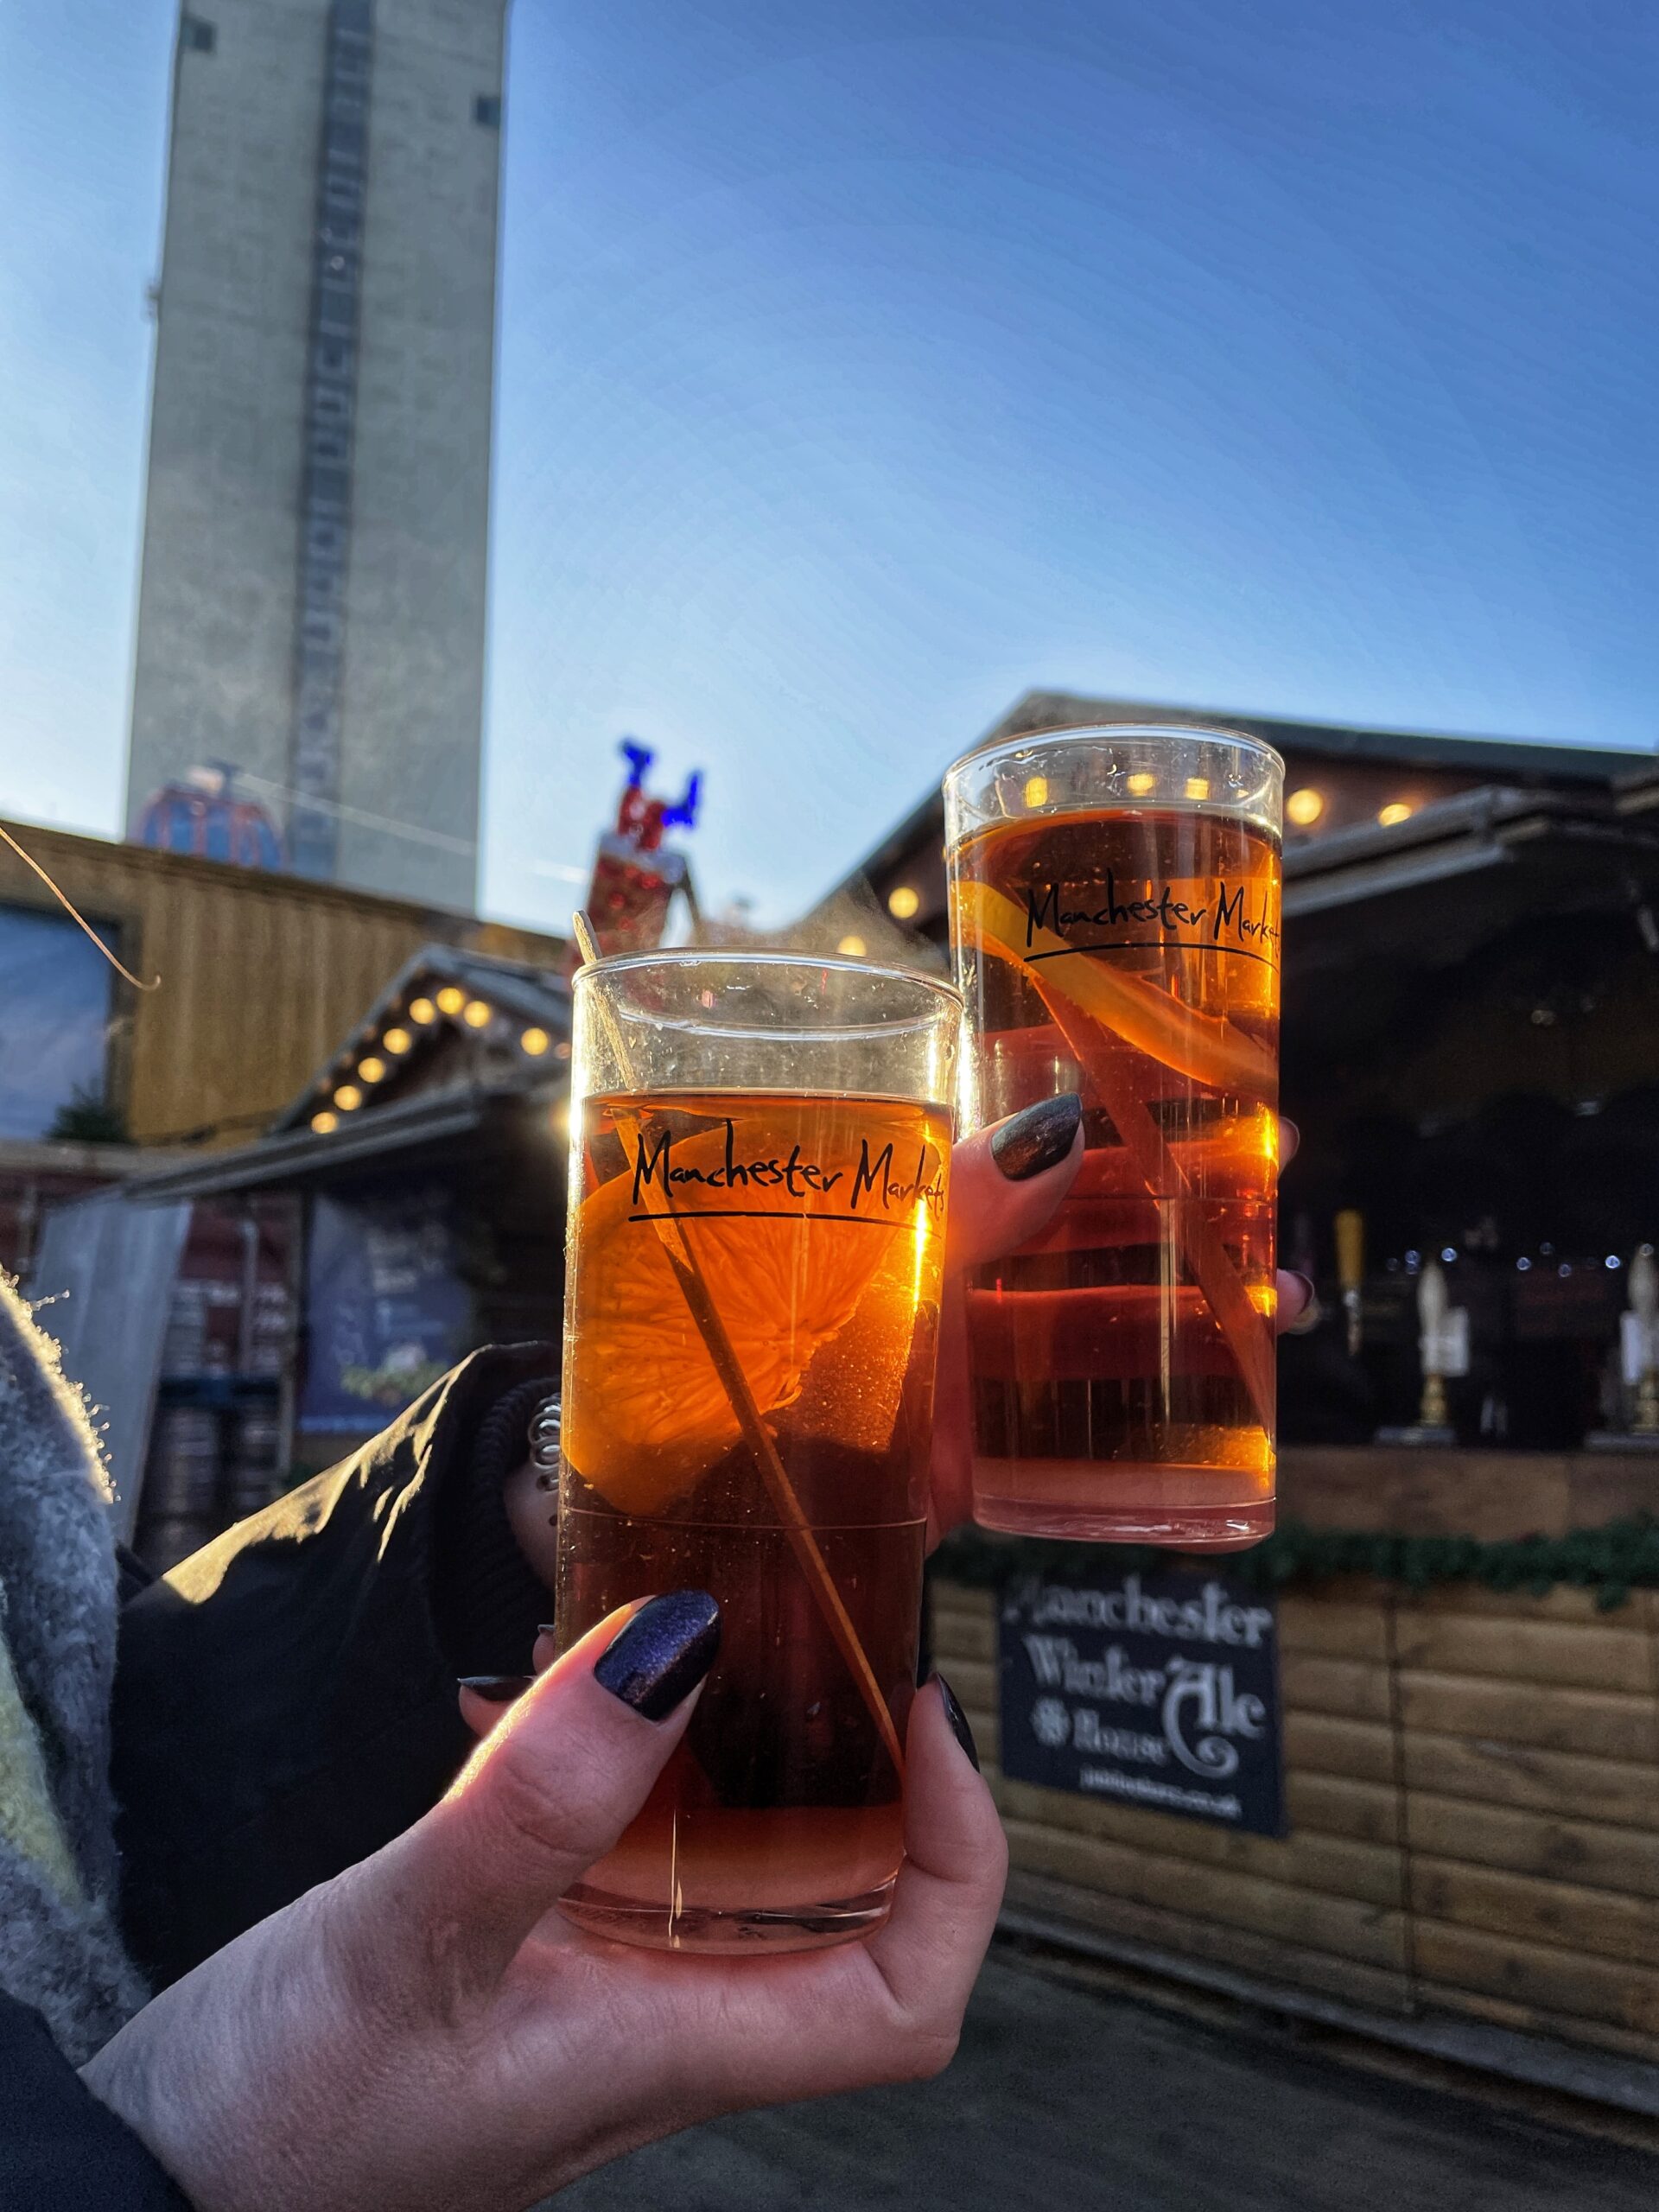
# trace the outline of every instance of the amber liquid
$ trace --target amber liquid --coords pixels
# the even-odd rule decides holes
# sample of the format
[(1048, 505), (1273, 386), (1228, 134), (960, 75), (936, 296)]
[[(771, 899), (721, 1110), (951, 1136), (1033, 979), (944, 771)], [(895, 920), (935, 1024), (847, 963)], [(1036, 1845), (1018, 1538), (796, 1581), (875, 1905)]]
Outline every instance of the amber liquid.
[[(571, 1202), (557, 1625), (562, 1649), (624, 1602), (687, 1586), (709, 1590), (721, 1605), (721, 1647), (685, 1737), (638, 1821), (563, 1903), (570, 1917), (605, 1935), (659, 1947), (717, 1952), (811, 1948), (861, 1935), (884, 1917), (902, 1853), (901, 1747), (915, 1681), (949, 1135), (948, 1116), (935, 1107), (868, 1097), (656, 1093), (641, 1101), (592, 1096), (582, 1106), (581, 1179)], [(689, 1257), (739, 1363), (787, 1484), (787, 1499), (746, 1439), (676, 1263)]]
[(963, 842), (951, 856), (952, 930), (975, 1032), (974, 1120), (984, 1122), (1074, 1088), (1084, 1098), (1086, 1154), (1076, 1185), (1048, 1231), (1015, 1255), (981, 1271), (969, 1291), (976, 1519), (993, 1529), (1217, 1550), (1255, 1541), (1273, 1526), (1274, 1348), (1280, 854), (1277, 842), (1236, 817), (1152, 810), (1081, 814), (999, 825)]

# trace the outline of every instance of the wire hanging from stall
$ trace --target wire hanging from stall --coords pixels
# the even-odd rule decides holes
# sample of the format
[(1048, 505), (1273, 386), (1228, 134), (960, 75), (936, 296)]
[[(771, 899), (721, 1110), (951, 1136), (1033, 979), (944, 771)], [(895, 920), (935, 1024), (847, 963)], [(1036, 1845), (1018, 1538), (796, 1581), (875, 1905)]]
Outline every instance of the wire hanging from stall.
[(145, 982), (131, 973), (106, 943), (99, 937), (48, 871), (20, 844), (3, 824), (0, 824), (0, 837), (46, 886), (60, 905), (118, 973), (136, 989), (148, 993), (160, 988), (162, 978), (158, 976)]

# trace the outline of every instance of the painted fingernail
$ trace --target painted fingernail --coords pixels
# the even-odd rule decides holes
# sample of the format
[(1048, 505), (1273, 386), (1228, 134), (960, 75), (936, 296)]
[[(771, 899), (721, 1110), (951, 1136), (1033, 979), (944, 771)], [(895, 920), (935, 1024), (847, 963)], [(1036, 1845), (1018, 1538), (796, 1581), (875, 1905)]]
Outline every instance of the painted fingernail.
[(484, 1675), (459, 1678), (460, 1687), (469, 1690), (482, 1700), (493, 1704), (511, 1703), (534, 1685), (535, 1676), (528, 1675)]
[(1077, 1093), (1065, 1093), (1041, 1101), (1015, 1115), (995, 1132), (989, 1143), (992, 1158), (1007, 1180), (1026, 1180), (1058, 1164), (1069, 1154), (1082, 1121), (1082, 1101)]
[(537, 1636), (552, 1638), (556, 1635), (556, 1625), (550, 1623), (543, 1623), (537, 1625)]
[(933, 1678), (939, 1688), (946, 1718), (961, 1748), (976, 1771), (980, 1770), (980, 1761), (972, 1730), (966, 1715), (957, 1699), (943, 1676), (936, 1673)]
[(654, 1721), (665, 1718), (705, 1676), (719, 1651), (721, 1613), (715, 1599), (703, 1591), (686, 1590), (658, 1596), (644, 1605), (614, 1638), (594, 1666), (594, 1676), (600, 1685), (646, 1719)]

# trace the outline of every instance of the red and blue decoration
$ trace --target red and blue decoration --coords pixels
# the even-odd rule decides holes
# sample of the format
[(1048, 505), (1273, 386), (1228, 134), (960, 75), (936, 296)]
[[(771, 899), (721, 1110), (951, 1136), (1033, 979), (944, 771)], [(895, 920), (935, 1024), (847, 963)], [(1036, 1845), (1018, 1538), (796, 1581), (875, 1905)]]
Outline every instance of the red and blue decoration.
[(628, 778), (619, 803), (614, 829), (601, 836), (586, 907), (602, 951), (608, 953), (648, 950), (661, 942), (675, 892), (690, 887), (686, 855), (664, 842), (670, 829), (695, 826), (701, 799), (702, 772), (692, 772), (677, 802), (648, 794), (645, 781), (656, 756), (632, 738), (623, 738), (618, 746), (628, 766)]

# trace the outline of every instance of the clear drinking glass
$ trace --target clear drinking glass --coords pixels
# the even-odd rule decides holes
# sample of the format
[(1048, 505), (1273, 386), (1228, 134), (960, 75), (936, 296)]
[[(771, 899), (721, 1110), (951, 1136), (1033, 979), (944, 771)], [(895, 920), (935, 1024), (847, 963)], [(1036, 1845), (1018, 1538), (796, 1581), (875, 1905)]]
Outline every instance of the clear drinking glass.
[(1087, 1153), (1071, 1194), (1049, 1230), (1016, 1255), (981, 1270), (969, 1293), (976, 1519), (992, 1529), (1220, 1550), (1255, 1541), (1273, 1527), (1274, 1476), (1274, 1274), (1282, 761), (1267, 745), (1222, 729), (1103, 726), (1020, 737), (958, 761), (944, 783), (953, 944), (971, 1025), (962, 1118), (969, 1129), (1060, 1091), (1082, 1094)]
[(901, 1855), (903, 1745), (916, 1670), (936, 1342), (961, 998), (948, 984), (854, 961), (697, 951), (603, 958), (575, 975), (557, 1612), (562, 1649), (623, 1602), (686, 1586), (709, 1590), (721, 1605), (722, 1644), (685, 1738), (633, 1827), (563, 1901), (569, 1916), (603, 1935), (661, 1948), (726, 1953), (810, 1948), (857, 1937), (884, 1919)]

